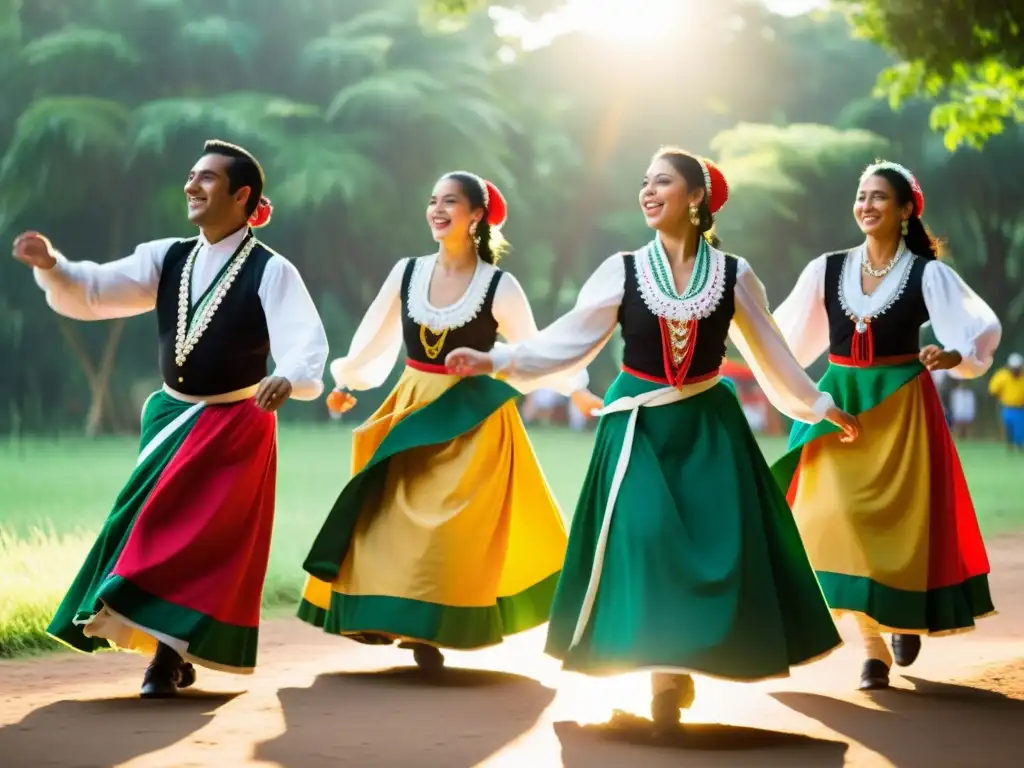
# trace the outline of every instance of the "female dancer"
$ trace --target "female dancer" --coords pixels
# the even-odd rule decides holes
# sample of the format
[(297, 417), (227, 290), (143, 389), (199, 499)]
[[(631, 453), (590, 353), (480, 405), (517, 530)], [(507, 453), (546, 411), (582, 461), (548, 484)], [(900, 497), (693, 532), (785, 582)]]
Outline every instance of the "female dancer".
[[(490, 351), (498, 334), (514, 342), (537, 332), (528, 301), (514, 276), (495, 267), (504, 245), (499, 229), (505, 219), (506, 203), (495, 186), (470, 173), (452, 172), (436, 183), (425, 215), (440, 249), (434, 256), (403, 259), (392, 270), (358, 328), (347, 355), (329, 366), (338, 388), (328, 398), (328, 406), (339, 412), (350, 409), (356, 399), (346, 390), (378, 387), (389, 374), (404, 340), (408, 358), (399, 382), (375, 414), (354, 432), (353, 476), (330, 512), (303, 566), (309, 574), (299, 612), (300, 618), (327, 631), (372, 644), (399, 642), (412, 648), (418, 665), (432, 671), (444, 666), (440, 647), (471, 649), (498, 643), (505, 636), (545, 623), (567, 543), (562, 516), (537, 463), (514, 402), (520, 392), (498, 379), (463, 381), (445, 371), (443, 353), (460, 345)], [(572, 378), (561, 376), (543, 384), (561, 389), (583, 410), (601, 406), (586, 389), (586, 372)]]
[(532, 339), (490, 354), (460, 348), (447, 357), (449, 368), (462, 376), (498, 371), (524, 378), (577, 369), (593, 357), (620, 324), (624, 341), (623, 370), (606, 397), (590, 467), (573, 519), (567, 556), (556, 592), (546, 649), (569, 670), (593, 674), (654, 670), (652, 716), (658, 727), (675, 727), (694, 694), (691, 671), (739, 681), (786, 675), (791, 666), (817, 659), (841, 643), (803, 549), (785, 499), (776, 487), (735, 394), (719, 377), (728, 335), (738, 347), (774, 404), (794, 418), (816, 423), (822, 416), (840, 425), (851, 439), (857, 435), (857, 421), (835, 408), (799, 367), (771, 320), (763, 287), (746, 261), (723, 253), (708, 241), (713, 218), (729, 196), (725, 178), (714, 165), (675, 148), (658, 151), (645, 176), (638, 201), (656, 238), (635, 253), (610, 256), (585, 283), (575, 308)]
[[(855, 249), (824, 255), (811, 262), (774, 316), (800, 363), (809, 366), (827, 347), (830, 364), (818, 387), (860, 418), (868, 438), (855, 447), (839, 446), (828, 425), (794, 425), (789, 452), (772, 469), (788, 496), (801, 534), (829, 605), (837, 612), (855, 613), (868, 656), (862, 670), (861, 689), (887, 688), (892, 658), (879, 633), (880, 627), (892, 632), (895, 661), (903, 667), (914, 661), (921, 647), (920, 634), (945, 634), (973, 628), (975, 619), (993, 611), (987, 580), (989, 565), (960, 463), (929, 371), (945, 369), (960, 379), (980, 376), (990, 367), (1002, 330), (993, 312), (948, 266), (937, 260), (937, 245), (921, 221), (925, 198), (915, 177), (901, 165), (885, 161), (869, 166), (861, 177), (853, 212), (866, 240)], [(932, 344), (919, 350), (919, 331), (928, 320), (944, 349)]]

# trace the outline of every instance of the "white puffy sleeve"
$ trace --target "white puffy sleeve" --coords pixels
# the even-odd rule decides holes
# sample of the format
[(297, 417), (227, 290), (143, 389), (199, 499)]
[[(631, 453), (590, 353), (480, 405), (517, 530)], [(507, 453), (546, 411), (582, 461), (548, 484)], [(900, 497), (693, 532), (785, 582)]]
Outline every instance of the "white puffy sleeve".
[(58, 252), (56, 265), (49, 270), (33, 269), (36, 282), (45, 292), (47, 303), (56, 312), (72, 319), (88, 321), (130, 317), (154, 310), (163, 262), (170, 247), (181, 240), (177, 238), (169, 238), (138, 244), (131, 255), (110, 262), (70, 261)]
[(323, 376), (328, 350), (328, 342), (322, 322), (314, 303), (296, 267), (282, 256), (275, 254), (267, 263), (258, 292), (267, 322), (272, 357), (277, 365), (273, 375), (286, 378), (292, 384), (292, 398), (307, 401), (316, 399), (323, 392)]
[(492, 354), (495, 370), (519, 381), (532, 381), (557, 372), (570, 376), (582, 371), (599, 352), (617, 327), (618, 313), (624, 291), (624, 258), (619, 254), (604, 261), (582, 287), (574, 308), (535, 335), (516, 344), (495, 349)]
[(803, 270), (790, 294), (774, 311), (774, 320), (796, 359), (805, 368), (812, 364), (829, 346), (829, 326), (824, 301), (824, 290), (827, 254), (813, 260)]
[(794, 420), (811, 423), (819, 422), (830, 407), (835, 406), (831, 394), (819, 392), (791, 351), (768, 309), (768, 301), (763, 285), (745, 260), (739, 259), (735, 292), (735, 309), (729, 336), (749, 365), (759, 384), (774, 407)]
[[(498, 332), (511, 345), (533, 338), (538, 331), (529, 301), (517, 279), (510, 273), (503, 272), (494, 297), (493, 314), (498, 323)], [(509, 376), (507, 382), (523, 392), (541, 389), (552, 389), (567, 396), (586, 387), (589, 382), (589, 376), (585, 368), (571, 374), (559, 373), (544, 378), (520, 381), (514, 376)], [(495, 349), (509, 346), (500, 342), (495, 345)]]
[(403, 274), (409, 259), (402, 259), (392, 269), (359, 325), (355, 333), (346, 356), (330, 362), (330, 373), (339, 389), (366, 390), (377, 387), (384, 383), (394, 366), (402, 346), (401, 309), (401, 287)]
[(995, 352), (1001, 339), (1001, 323), (993, 311), (950, 266), (935, 259), (926, 265), (922, 278), (922, 291), (932, 328), (941, 345), (947, 350), (959, 352), (963, 362), (948, 371), (958, 379), (972, 379), (984, 375), (992, 366)]

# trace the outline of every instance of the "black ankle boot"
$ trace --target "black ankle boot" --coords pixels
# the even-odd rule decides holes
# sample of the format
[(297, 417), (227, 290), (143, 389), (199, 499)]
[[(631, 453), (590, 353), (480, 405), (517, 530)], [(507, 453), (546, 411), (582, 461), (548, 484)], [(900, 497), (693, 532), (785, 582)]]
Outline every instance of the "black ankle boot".
[[(179, 654), (167, 645), (159, 643), (156, 652), (145, 673), (141, 691), (142, 698), (169, 698), (175, 696), (185, 676), (183, 670), (185, 664)], [(195, 682), (195, 672), (192, 668), (188, 685)]]
[(435, 673), (440, 671), (444, 668), (445, 660), (441, 651), (436, 647), (428, 644), (415, 642), (404, 642), (399, 644), (400, 648), (412, 650), (415, 662), (419, 668), (425, 672)]
[(862, 668), (861, 681), (859, 687), (860, 690), (876, 690), (887, 689), (889, 686), (889, 666), (880, 660), (874, 659), (868, 659), (864, 664)]
[(895, 663), (902, 667), (910, 666), (917, 658), (920, 652), (922, 644), (920, 635), (912, 634), (893, 634), (891, 640), (891, 645)]
[(674, 675), (674, 683), (673, 687), (663, 690), (652, 696), (651, 707), (651, 715), (656, 731), (672, 730), (678, 727), (681, 719), (681, 710), (691, 708), (695, 697), (695, 686), (692, 676), (685, 674)]

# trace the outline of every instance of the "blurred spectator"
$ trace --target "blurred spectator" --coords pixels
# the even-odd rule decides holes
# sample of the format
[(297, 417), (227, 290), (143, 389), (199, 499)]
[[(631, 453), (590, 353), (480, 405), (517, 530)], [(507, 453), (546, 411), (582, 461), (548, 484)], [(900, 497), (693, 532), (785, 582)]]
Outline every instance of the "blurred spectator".
[(1008, 358), (1006, 366), (994, 373), (989, 384), (989, 391), (1001, 405), (1002, 417), (1007, 443), (1011, 451), (1024, 449), (1024, 369), (1024, 357), (1017, 353), (1011, 353)]

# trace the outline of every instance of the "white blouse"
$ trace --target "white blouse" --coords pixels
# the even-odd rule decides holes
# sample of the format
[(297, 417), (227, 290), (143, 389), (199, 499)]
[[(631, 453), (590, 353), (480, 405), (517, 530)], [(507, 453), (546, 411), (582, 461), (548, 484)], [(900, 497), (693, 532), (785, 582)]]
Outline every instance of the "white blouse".
[[(101, 320), (134, 316), (154, 310), (163, 262), (171, 246), (182, 241), (179, 237), (140, 243), (131, 255), (111, 262), (71, 261), (57, 253), (58, 264), (50, 270), (34, 269), (36, 282), (45, 292), (48, 305), (61, 315), (78, 320)], [(293, 387), (292, 397), (298, 400), (315, 400), (323, 391), (323, 375), (328, 352), (326, 333), (312, 299), (297, 269), (281, 255), (275, 253), (267, 262), (258, 291), (267, 322), (272, 356), (276, 365), (273, 375), (287, 378)], [(246, 227), (212, 245), (201, 238), (202, 245), (194, 263), (191, 285), (191, 301), (199, 300), (238, 248), (248, 231)]]
[[(581, 290), (575, 307), (531, 339), (494, 352), (495, 369), (508, 372), (521, 379), (550, 374), (554, 371), (570, 374), (586, 365), (596, 356), (615, 330), (625, 285), (625, 261), (619, 253), (605, 260), (587, 281)], [(771, 316), (764, 287), (745, 259), (738, 259), (734, 314), (728, 335), (747, 362), (770, 402), (783, 413), (796, 420), (812, 423), (819, 421), (834, 403), (828, 393), (821, 393), (794, 358)], [(732, 258), (712, 249), (714, 258)], [(640, 264), (640, 255), (634, 262)]]
[[(981, 376), (990, 369), (1001, 335), (1001, 324), (993, 311), (962, 279), (949, 265), (934, 259), (925, 265), (922, 277), (923, 296), (935, 336), (946, 350), (960, 352), (963, 361), (949, 372), (957, 378), (968, 379)], [(790, 294), (774, 313), (775, 320), (801, 365), (810, 366), (829, 346), (829, 325), (824, 300), (827, 254), (815, 259), (806, 266)], [(908, 252), (885, 277), (870, 295), (864, 294), (861, 279), (861, 259), (864, 246), (860, 245), (846, 256), (841, 281), (843, 299), (850, 310), (859, 317), (874, 316), (888, 308), (902, 294), (914, 257)]]
[[(405, 258), (395, 264), (356, 330), (346, 356), (331, 361), (330, 372), (338, 389), (367, 390), (382, 385), (393, 368), (402, 349), (401, 283), (409, 259)], [(410, 316), (415, 322), (436, 330), (458, 328), (475, 319), (483, 307), (496, 267), (479, 259), (469, 287), (456, 302), (446, 307), (435, 307), (429, 301), (429, 285), (437, 259), (436, 255), (418, 258), (413, 268), (407, 300)], [(496, 289), (491, 311), (498, 325), (498, 333), (509, 343), (519, 342), (535, 335), (538, 331), (530, 304), (520, 284), (512, 274), (503, 272)], [(553, 389), (567, 395), (586, 387), (590, 380), (583, 366), (567, 375), (558, 374), (522, 380), (515, 376), (508, 377), (507, 382), (524, 393), (538, 389)], [(499, 342), (495, 346), (495, 351), (507, 346)]]

